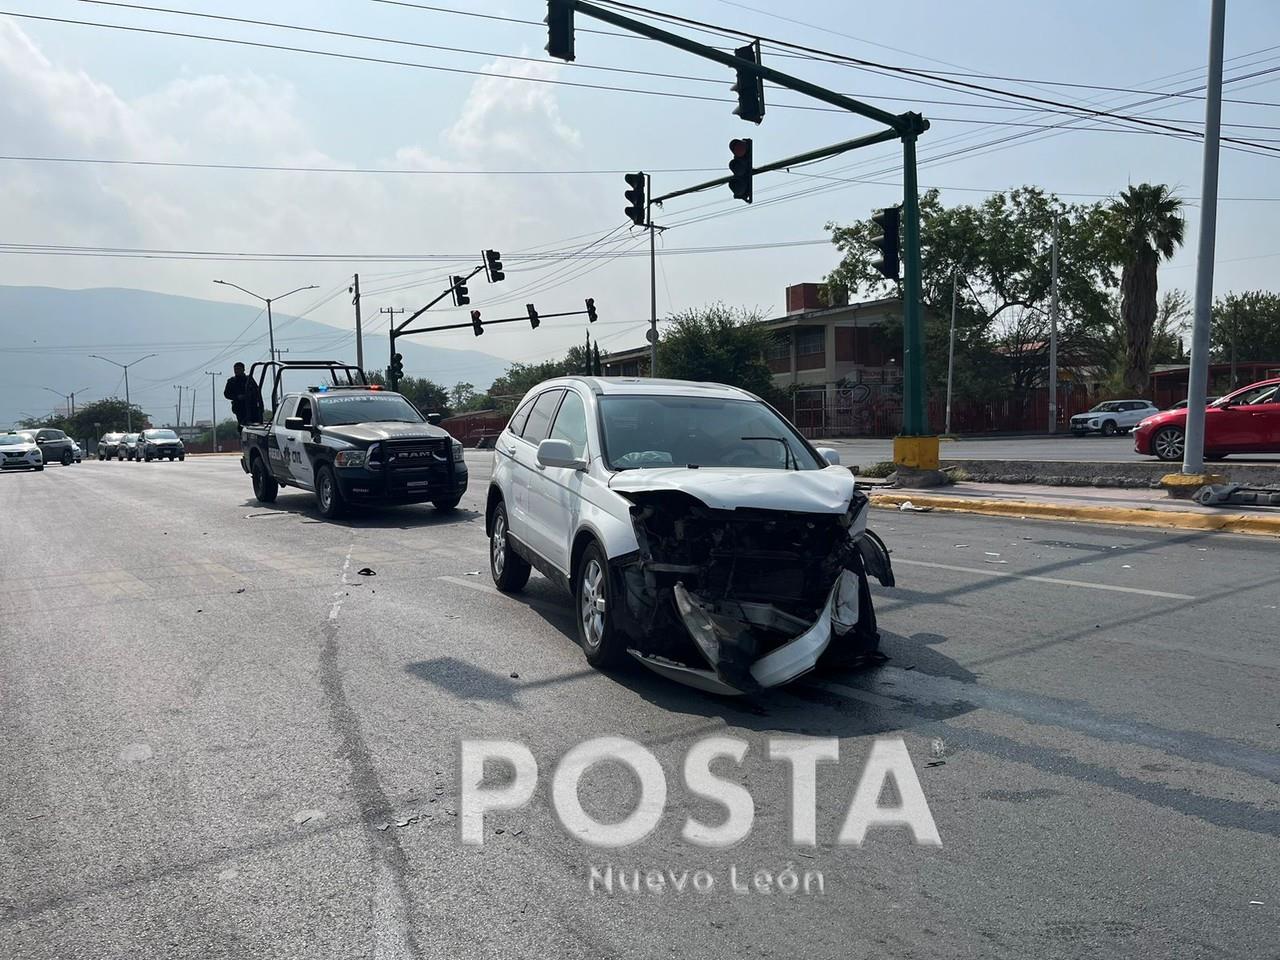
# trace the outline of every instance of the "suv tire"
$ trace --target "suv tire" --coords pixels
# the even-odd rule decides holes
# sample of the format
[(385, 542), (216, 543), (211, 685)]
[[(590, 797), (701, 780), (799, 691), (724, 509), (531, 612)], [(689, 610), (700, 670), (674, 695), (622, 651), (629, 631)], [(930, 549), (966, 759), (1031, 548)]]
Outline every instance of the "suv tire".
[(594, 540), (584, 549), (574, 576), (574, 608), (579, 642), (589, 663), (598, 669), (604, 669), (618, 665), (624, 653), (624, 641), (613, 625), (607, 561), (600, 546)]
[(70, 466), (74, 461), (74, 455), (71, 450), (65, 450), (62, 455), (60, 461), (63, 466)]
[(490, 529), (490, 559), (491, 575), (496, 588), (503, 592), (512, 593), (520, 591), (528, 582), (531, 571), (531, 565), (514, 551), (508, 538), (509, 524), (504, 502), (500, 500), (495, 507)]
[(1112, 420), (1107, 420), (1102, 425), (1101, 432), (1103, 436), (1111, 437), (1117, 434), (1118, 430), (1116, 422)]

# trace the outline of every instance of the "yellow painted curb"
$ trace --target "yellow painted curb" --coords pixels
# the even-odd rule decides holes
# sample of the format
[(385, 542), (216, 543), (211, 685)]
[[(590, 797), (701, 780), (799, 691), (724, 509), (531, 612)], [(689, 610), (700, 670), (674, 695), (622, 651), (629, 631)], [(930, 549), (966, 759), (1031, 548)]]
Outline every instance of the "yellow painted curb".
[(1020, 518), (1087, 522), (1275, 536), (1280, 537), (1280, 516), (1267, 516), (1247, 514), (1209, 514), (1127, 507), (1086, 506), (938, 495), (923, 493), (873, 493), (869, 495), (872, 506), (895, 509), (903, 502), (910, 501), (917, 506), (925, 506), (942, 511)]

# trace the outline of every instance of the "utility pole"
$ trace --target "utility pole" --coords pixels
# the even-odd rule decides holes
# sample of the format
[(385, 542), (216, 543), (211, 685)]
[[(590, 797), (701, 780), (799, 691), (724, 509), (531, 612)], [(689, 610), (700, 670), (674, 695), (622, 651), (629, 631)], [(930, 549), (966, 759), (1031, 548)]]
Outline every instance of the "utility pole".
[(116, 361), (97, 355), (89, 355), (90, 357), (102, 360), (122, 368), (124, 372), (124, 380), (126, 395), (126, 404), (127, 432), (133, 432), (131, 426), (131, 404), (129, 391), (128, 368), (146, 359), (158, 356), (153, 353), (144, 356), (128, 364), (122, 364)]
[(189, 422), (190, 426), (194, 427), (195, 419), (196, 393), (193, 387), (191, 390), (191, 416)]
[(358, 272), (354, 276), (353, 286), (350, 291), (353, 295), (353, 303), (355, 310), (355, 333), (357, 366), (364, 372), (361, 307), (361, 301)]
[(652, 216), (652, 179), (650, 174), (646, 176), (647, 219), (649, 235), (650, 257), (651, 303), (651, 325), (647, 335), (650, 345), (650, 377), (655, 378), (658, 374), (657, 351), (658, 335), (656, 323), (656, 250), (655, 237), (656, 231)]
[(1048, 405), (1049, 409), (1049, 417), (1048, 434), (1055, 434), (1057, 425), (1058, 349), (1059, 308), (1058, 281), (1059, 254), (1058, 249), (1058, 218), (1055, 211), (1052, 230), (1050, 325)]
[(1200, 224), (1187, 411), (1182, 472), (1185, 476), (1204, 473), (1204, 431), (1216, 234), (1216, 218), (1222, 86), (1225, 0), (1212, 0), (1206, 102)]
[(176, 406), (175, 421), (175, 426), (179, 428), (181, 427), (182, 393), (183, 389), (183, 385), (174, 385), (174, 387), (178, 392), (178, 398)]
[(953, 269), (953, 284), (949, 344), (944, 434), (950, 435), (952, 426), (952, 408), (954, 357), (956, 330), (957, 292), (958, 269)]
[(221, 372), (215, 372), (205, 371), (204, 374), (211, 376), (211, 409), (212, 451), (216, 453), (220, 451), (217, 435), (216, 398), (216, 381), (217, 377), (222, 376)]

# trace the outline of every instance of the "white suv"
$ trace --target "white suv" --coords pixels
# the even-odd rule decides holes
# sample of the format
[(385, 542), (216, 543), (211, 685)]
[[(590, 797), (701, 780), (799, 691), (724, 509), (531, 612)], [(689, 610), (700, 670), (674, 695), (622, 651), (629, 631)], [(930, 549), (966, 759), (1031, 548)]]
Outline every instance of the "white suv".
[(1077, 436), (1083, 436), (1091, 432), (1097, 432), (1107, 436), (1112, 436), (1120, 432), (1126, 432), (1137, 426), (1142, 420), (1161, 411), (1149, 400), (1114, 400), (1100, 403), (1090, 410), (1072, 417), (1070, 423), (1071, 432)]
[(749, 393), (722, 385), (663, 380), (572, 377), (548, 381), (529, 392), (496, 442), (486, 513), (493, 581), (503, 592), (520, 590), (534, 567), (574, 595), (578, 639), (590, 664), (606, 668), (629, 654), (663, 675), (714, 693), (737, 694), (783, 684), (814, 668), (823, 656), (845, 659), (872, 654), (879, 644), (867, 573), (892, 587), (892, 569), (883, 542), (865, 527), (868, 502), (833, 450), (816, 450), (770, 406)]

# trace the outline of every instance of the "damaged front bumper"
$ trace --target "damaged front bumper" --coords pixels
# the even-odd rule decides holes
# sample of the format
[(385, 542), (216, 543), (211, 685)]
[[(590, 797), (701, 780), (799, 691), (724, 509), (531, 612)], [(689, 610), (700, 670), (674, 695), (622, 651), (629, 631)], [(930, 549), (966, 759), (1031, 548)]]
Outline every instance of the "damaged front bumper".
[[(858, 578), (849, 571), (843, 571), (830, 591), (822, 612), (812, 625), (770, 605), (741, 603), (709, 605), (677, 584), (673, 592), (682, 621), (712, 669), (695, 668), (630, 649), (629, 653), (651, 669), (670, 678), (710, 692), (727, 695), (735, 695), (783, 685), (814, 669), (835, 634), (844, 635), (854, 628), (859, 618)], [(741, 628), (749, 625), (778, 630), (805, 628), (797, 636), (751, 663), (743, 676), (730, 654), (740, 651)], [(741, 619), (736, 620), (726, 609), (730, 605)]]
[[(670, 543), (655, 551), (652, 512), (639, 514), (637, 528), (642, 549), (619, 564), (615, 574), (624, 600), (630, 654), (650, 669), (670, 679), (716, 694), (736, 695), (784, 685), (816, 668), (824, 658), (855, 659), (875, 652), (879, 641), (867, 575), (890, 587), (895, 583), (887, 548), (875, 534), (865, 529), (865, 502), (855, 500), (844, 520), (807, 514), (758, 514), (747, 518), (707, 513), (692, 505), (679, 539), (687, 544), (692, 534), (710, 538), (716, 546), (697, 554), (675, 552)], [(713, 522), (698, 529), (691, 524), (700, 517)], [(746, 521), (758, 535), (743, 532)]]

